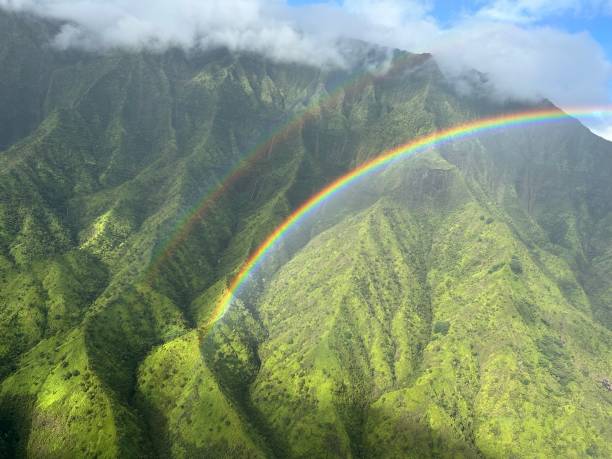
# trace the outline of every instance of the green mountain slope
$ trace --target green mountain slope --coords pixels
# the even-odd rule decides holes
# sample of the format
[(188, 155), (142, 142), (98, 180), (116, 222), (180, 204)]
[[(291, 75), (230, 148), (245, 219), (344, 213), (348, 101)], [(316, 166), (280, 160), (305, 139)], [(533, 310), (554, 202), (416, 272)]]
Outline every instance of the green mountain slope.
[(503, 209), (480, 200), (459, 170), (437, 156), (413, 162), (407, 177), (372, 206), (317, 236), (276, 274), (256, 307), (268, 334), (259, 348), (261, 368), (250, 388), (252, 398), (274, 428), (290, 439), (293, 456), (310, 455), (333, 448), (339, 456), (390, 457), (454, 456), (529, 457), (535, 452), (544, 456), (608, 455), (610, 396), (601, 386), (601, 376), (610, 373), (610, 331), (592, 319), (585, 293), (578, 291), (569, 299), (552, 273), (573, 277), (566, 261), (548, 251), (536, 254), (520, 238)]
[(48, 45), (58, 24), (0, 11), (0, 62), (7, 71), (0, 81), (0, 457), (390, 457), (464, 454), (492, 457), (515, 455), (609, 456), (611, 397), (601, 382), (610, 376), (612, 237), (612, 147), (579, 125), (537, 127), (448, 146), (385, 171), (321, 211), (275, 251), (259, 278), (213, 329), (204, 329), (215, 303), (243, 261), (290, 212), (329, 181), (384, 150), (440, 128), (488, 114), (520, 108), (456, 94), (430, 56), (395, 52), (388, 72), (372, 71), (372, 61), (388, 57), (385, 51), (364, 47), (352, 70), (324, 70), (223, 51), (111, 52), (100, 54), (56, 50)]

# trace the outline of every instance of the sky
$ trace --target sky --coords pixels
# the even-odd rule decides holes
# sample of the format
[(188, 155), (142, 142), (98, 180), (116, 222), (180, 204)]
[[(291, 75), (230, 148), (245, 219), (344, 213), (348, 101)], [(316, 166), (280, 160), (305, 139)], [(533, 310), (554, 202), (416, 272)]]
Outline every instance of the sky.
[[(171, 45), (210, 47), (225, 46), (235, 50), (260, 52), (275, 60), (294, 61), (323, 66), (349, 66), (337, 43), (339, 38), (347, 37), (414, 52), (431, 52), (448, 78), (458, 83), (466, 72), (475, 69), (488, 76), (491, 96), (496, 98), (536, 101), (546, 97), (562, 108), (612, 105), (612, 0), (0, 0), (0, 7), (27, 11), (44, 16), (67, 21), (53, 41), (60, 48), (79, 47), (91, 49), (121, 47), (136, 48), (163, 48)], [(612, 140), (612, 118), (603, 115), (598, 119), (583, 120), (593, 131)]]

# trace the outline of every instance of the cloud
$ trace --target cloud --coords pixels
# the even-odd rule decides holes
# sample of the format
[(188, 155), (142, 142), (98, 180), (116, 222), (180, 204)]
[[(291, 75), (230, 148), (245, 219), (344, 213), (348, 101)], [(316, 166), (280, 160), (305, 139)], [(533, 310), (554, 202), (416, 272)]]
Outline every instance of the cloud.
[(359, 16), (365, 17), (373, 24), (390, 28), (402, 27), (407, 22), (414, 20), (419, 20), (427, 16), (432, 10), (434, 4), (430, 1), (406, 0), (405, 1), (389, 0), (345, 0), (342, 7), (349, 13)]
[(119, 47), (161, 49), (172, 45), (177, 46), (227, 47), (233, 50), (260, 52), (278, 60), (305, 62), (309, 64), (341, 63), (341, 57), (334, 47), (322, 42), (316, 34), (304, 35), (295, 24), (285, 19), (288, 7), (279, 0), (46, 0), (0, 0), (0, 6), (16, 10), (28, 11), (43, 16), (67, 22), (55, 38), (55, 44), (62, 48), (75, 46), (88, 49), (105, 49)]
[(442, 27), (433, 16), (433, 0), (346, 0), (291, 7), (283, 0), (0, 0), (0, 6), (27, 11), (67, 22), (55, 38), (55, 44), (62, 48), (77, 46), (89, 49), (121, 47), (162, 49), (171, 45), (212, 47), (225, 46), (233, 50), (260, 52), (275, 60), (303, 62), (318, 65), (346, 65), (346, 59), (337, 44), (340, 37), (348, 37), (416, 52), (433, 52), (447, 76), (456, 77), (471, 69), (476, 69), (488, 75), (493, 95), (500, 98), (533, 99), (548, 98), (563, 106), (601, 104), (608, 101), (608, 85), (612, 72), (612, 67), (598, 43), (588, 33), (570, 33), (540, 25), (540, 20), (546, 16), (568, 13), (583, 14), (612, 12), (612, 0), (505, 0), (481, 1), (482, 7), (470, 16), (459, 17), (455, 23)]
[(468, 21), (459, 27), (446, 31), (433, 45), (435, 52), (448, 73), (456, 75), (472, 67), (486, 73), (494, 85), (494, 91), (498, 96), (532, 100), (542, 98), (548, 98), (561, 105), (585, 105), (602, 103), (608, 100), (607, 85), (612, 73), (612, 68), (600, 46), (586, 33), (570, 34), (546, 27), (519, 27), (513, 24), (502, 24), (494, 22)]
[[(562, 106), (603, 104), (609, 101), (608, 84), (612, 76), (612, 67), (600, 45), (587, 33), (569, 33), (544, 26), (489, 19), (485, 19), (481, 10), (471, 17), (463, 17), (449, 27), (442, 28), (431, 15), (431, 4), (401, 1), (397, 0), (346, 0), (342, 7), (331, 8), (310, 17), (328, 17), (337, 32), (367, 41), (417, 52), (433, 52), (447, 76), (458, 77), (473, 69), (485, 73), (490, 81), (492, 94), (500, 99), (538, 100), (547, 98)], [(573, 0), (530, 0), (511, 3), (524, 10), (523, 5), (531, 5), (527, 12), (534, 17), (575, 8), (584, 3)], [(498, 8), (510, 2), (498, 1), (489, 6)], [(318, 30), (310, 28), (309, 32), (316, 34)]]
[(485, 19), (508, 22), (521, 23), (535, 22), (547, 17), (569, 13), (577, 15), (612, 14), (612, 0), (496, 0), (486, 4), (478, 11), (477, 16)]
[(485, 19), (518, 23), (525, 22), (532, 22), (547, 16), (570, 12), (576, 13), (584, 7), (584, 2), (576, 0), (497, 0), (484, 6), (476, 15)]
[(607, 124), (609, 125), (598, 125), (590, 128), (592, 132), (605, 139), (612, 141), (612, 124)]

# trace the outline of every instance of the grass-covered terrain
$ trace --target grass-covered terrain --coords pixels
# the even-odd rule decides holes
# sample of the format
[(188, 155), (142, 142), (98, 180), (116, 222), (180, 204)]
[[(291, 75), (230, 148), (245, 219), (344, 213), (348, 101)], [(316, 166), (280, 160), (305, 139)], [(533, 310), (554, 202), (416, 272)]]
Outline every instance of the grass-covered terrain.
[[(385, 170), (329, 203), (281, 244), (221, 321), (207, 328), (213, 307), (244, 260), (291, 211), (330, 180), (380, 152), (437, 129), (488, 114), (525, 107), (496, 105), (475, 95), (456, 95), (431, 56), (395, 52), (387, 73), (369, 72), (380, 50), (372, 50), (351, 70), (324, 70), (223, 51), (110, 52), (99, 54), (56, 50), (48, 44), (58, 25), (0, 11), (0, 308), (0, 457), (476, 457), (610, 457), (612, 396), (602, 382), (612, 376), (612, 146), (576, 123), (527, 128), (446, 146)], [(247, 156), (255, 158), (229, 182), (225, 180)]]
[[(406, 199), (423, 191), (417, 181), (403, 183), (375, 204), (318, 235), (272, 278), (256, 309), (268, 334), (258, 350), (262, 366), (250, 388), (252, 399), (276, 431), (289, 440), (293, 456), (332, 449), (338, 456), (389, 457), (422, 457), (425, 452), (440, 457), (508, 457), (576, 457), (609, 455), (610, 394), (601, 385), (602, 376), (611, 372), (611, 331), (592, 319), (586, 295), (577, 284), (566, 261), (552, 253), (533, 254), (511, 227), (511, 220), (499, 209), (481, 204), (457, 169), (433, 158), (414, 165), (419, 176), (439, 175), (436, 185), (426, 189), (428, 203)], [(569, 299), (551, 273), (561, 276), (575, 289)]]

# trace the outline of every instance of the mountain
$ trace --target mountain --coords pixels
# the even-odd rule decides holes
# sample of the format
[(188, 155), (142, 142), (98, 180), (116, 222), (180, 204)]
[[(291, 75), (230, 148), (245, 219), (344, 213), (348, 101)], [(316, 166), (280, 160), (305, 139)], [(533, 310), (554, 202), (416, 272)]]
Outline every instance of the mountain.
[(576, 122), (531, 126), (440, 146), (380, 171), (323, 207), (280, 245), (216, 326), (207, 327), (215, 304), (247, 257), (299, 205), (332, 180), (383, 151), (423, 135), (483, 116), (534, 108), (528, 104), (492, 102), (477, 89), (460, 94), (439, 70), (434, 57), (359, 46), (351, 69), (321, 69), (222, 50), (112, 51), (105, 52), (61, 51), (49, 45), (58, 25), (28, 15), (0, 12), (0, 111), (0, 457), (610, 457), (612, 395), (606, 383), (612, 372), (612, 146)]

